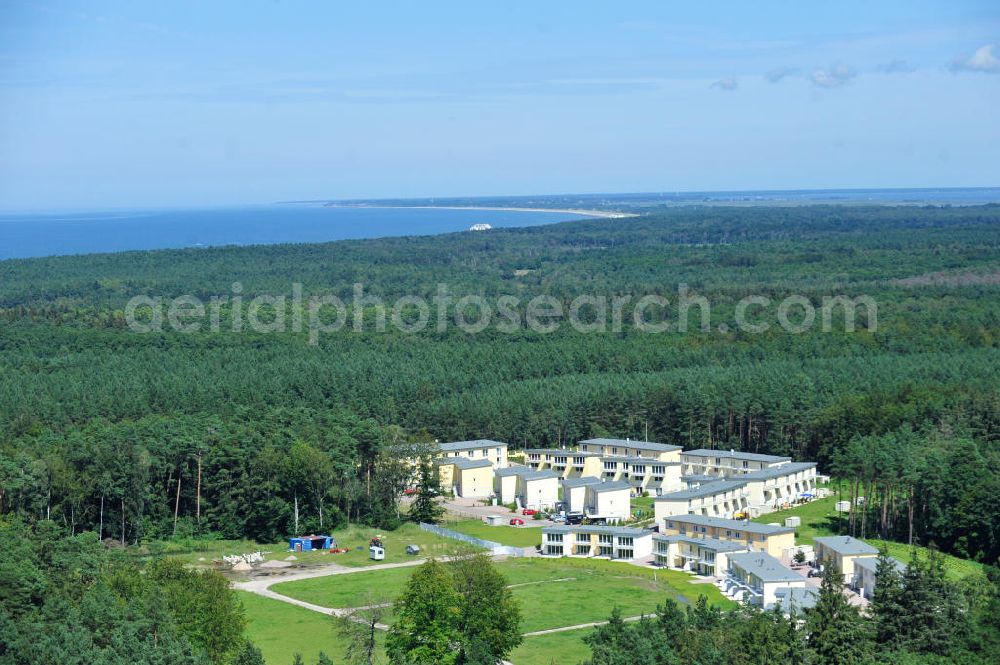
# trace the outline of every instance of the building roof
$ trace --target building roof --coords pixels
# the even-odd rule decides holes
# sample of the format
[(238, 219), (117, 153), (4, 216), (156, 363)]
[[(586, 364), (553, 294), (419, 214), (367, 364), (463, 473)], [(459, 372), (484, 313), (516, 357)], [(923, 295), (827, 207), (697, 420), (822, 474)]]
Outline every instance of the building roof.
[(720, 479), (719, 476), (708, 475), (704, 474), (693, 474), (689, 475), (685, 475), (681, 476), (681, 481), (690, 484), (694, 484), (705, 483), (715, 481)]
[[(854, 560), (854, 568), (861, 568), (874, 574), (877, 571), (878, 559), (877, 555), (872, 557), (861, 557)], [(907, 566), (901, 561), (891, 556), (890, 559), (897, 571), (901, 573), (904, 572)]]
[(580, 441), (579, 444), (591, 444), (595, 445), (629, 447), (639, 450), (644, 450), (658, 452), (668, 452), (682, 449), (682, 446), (678, 445), (646, 441), (614, 439), (608, 438), (593, 438)]
[(647, 530), (627, 527), (623, 527), (592, 525), (554, 525), (540, 528), (543, 533), (576, 533), (607, 534), (624, 537), (641, 537), (652, 536), (653, 532)]
[(783, 613), (791, 613), (793, 606), (796, 611), (798, 611), (815, 607), (818, 599), (818, 589), (811, 587), (787, 587), (775, 589), (775, 596), (777, 600), (775, 604)]
[(590, 456), (596, 456), (596, 453), (578, 451), (573, 449), (557, 448), (529, 448), (524, 450), (524, 454), (533, 454), (556, 455), (571, 457)]
[(655, 498), (654, 501), (667, 501), (686, 500), (719, 494), (746, 486), (746, 481), (726, 479), (713, 482), (666, 494)]
[(781, 564), (779, 560), (764, 552), (746, 552), (729, 554), (729, 562), (743, 570), (747, 573), (758, 578), (763, 582), (784, 582), (805, 581), (804, 577)]
[(786, 462), (791, 461), (791, 457), (777, 456), (729, 450), (696, 449), (682, 452), (682, 455), (704, 457), (715, 457), (722, 458), (764, 462)]
[(559, 474), (551, 470), (529, 470), (525, 473), (519, 474), (522, 479), (526, 481), (530, 481), (550, 479), (558, 480), (561, 476)]
[(563, 486), (568, 488), (577, 487), (582, 487), (590, 485), (597, 485), (603, 482), (600, 478), (592, 476), (580, 476), (582, 477), (567, 478), (562, 481)]
[(840, 555), (878, 555), (878, 549), (858, 539), (848, 536), (832, 536), (828, 537), (818, 537), (814, 538), (814, 543), (818, 543)]
[(462, 441), (439, 443), (437, 445), (441, 451), (450, 452), (464, 450), (490, 448), (500, 446), (505, 447), (509, 444), (491, 440), (470, 440), (468, 441)]
[(529, 467), (524, 465), (510, 465), (508, 467), (496, 470), (495, 475), (499, 477), (517, 476), (533, 470)]
[(738, 476), (742, 479), (753, 480), (765, 480), (784, 476), (803, 471), (817, 466), (816, 462), (793, 462), (769, 468), (752, 471)]
[(759, 535), (771, 535), (783, 533), (794, 533), (794, 527), (775, 526), (742, 520), (734, 520), (702, 515), (692, 515), (682, 514), (665, 517), (665, 519), (699, 526), (723, 528), (742, 531)]
[(437, 466), (452, 465), (459, 469), (464, 470), (477, 468), (492, 467), (490, 460), (484, 458), (475, 460), (463, 457), (448, 457), (444, 458), (439, 458), (434, 461)]
[(630, 491), (633, 489), (632, 485), (625, 481), (611, 481), (598, 484), (590, 485), (588, 488), (595, 492), (604, 492), (626, 490)]
[(653, 537), (654, 541), (667, 542), (671, 543), (678, 542), (685, 542), (697, 545), (718, 552), (734, 552), (748, 550), (747, 545), (734, 541), (729, 541), (710, 538), (701, 538), (691, 535), (662, 535), (658, 534)]
[(681, 466), (680, 462), (665, 461), (647, 457), (628, 456), (608, 455), (601, 456), (601, 461), (618, 462), (623, 462), (634, 465), (657, 466)]

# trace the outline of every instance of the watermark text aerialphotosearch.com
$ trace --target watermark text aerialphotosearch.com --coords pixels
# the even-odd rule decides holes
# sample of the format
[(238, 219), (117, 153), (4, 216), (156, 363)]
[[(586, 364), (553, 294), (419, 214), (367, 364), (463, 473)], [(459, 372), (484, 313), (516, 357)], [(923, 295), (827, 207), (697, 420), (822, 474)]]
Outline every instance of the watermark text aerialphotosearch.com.
[(124, 312), (129, 329), (138, 333), (164, 332), (197, 333), (207, 332), (308, 333), (309, 344), (318, 344), (321, 335), (345, 330), (357, 332), (385, 332), (391, 328), (403, 333), (444, 332), (452, 326), (473, 335), (489, 329), (508, 334), (526, 330), (552, 334), (566, 324), (579, 333), (619, 332), (629, 326), (644, 333), (707, 331), (761, 333), (777, 328), (794, 335), (812, 330), (818, 325), (823, 332), (833, 331), (835, 318), (841, 331), (854, 332), (859, 323), (870, 332), (877, 330), (877, 304), (870, 296), (829, 295), (815, 301), (802, 295), (790, 295), (779, 300), (761, 295), (749, 295), (733, 304), (730, 321), (712, 326), (712, 302), (681, 284), (672, 299), (660, 294), (634, 295), (579, 295), (567, 302), (550, 295), (527, 297), (503, 295), (490, 298), (479, 295), (455, 295), (446, 284), (438, 284), (435, 296), (404, 295), (390, 302), (367, 292), (362, 283), (353, 284), (352, 297), (344, 299), (332, 294), (306, 295), (301, 284), (293, 284), (289, 295), (244, 296), (242, 283), (235, 282), (230, 293), (204, 299), (189, 294), (170, 298), (142, 295), (131, 298)]

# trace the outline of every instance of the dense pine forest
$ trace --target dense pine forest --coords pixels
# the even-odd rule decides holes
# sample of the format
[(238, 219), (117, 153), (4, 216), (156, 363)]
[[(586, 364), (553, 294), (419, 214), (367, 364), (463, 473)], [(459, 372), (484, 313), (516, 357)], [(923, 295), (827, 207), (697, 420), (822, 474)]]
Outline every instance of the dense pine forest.
[[(565, 445), (593, 435), (628, 436), (681, 444), (783, 454), (819, 461), (823, 471), (848, 480), (869, 501), (848, 527), (856, 533), (930, 544), (957, 555), (993, 563), (1000, 555), (1000, 352), (1000, 207), (814, 207), (666, 209), (632, 218), (591, 220), (520, 229), (318, 244), (159, 251), (0, 261), (0, 511), (31, 521), (52, 519), (72, 533), (92, 530), (126, 544), (191, 533), (274, 540), (287, 534), (295, 504), (308, 528), (358, 521), (390, 528), (398, 520), (399, 446), (436, 439), (495, 438), (519, 447)], [(455, 295), (550, 297), (567, 304), (581, 294), (616, 297), (658, 294), (676, 301), (680, 283), (712, 303), (710, 330), (700, 330), (696, 308), (688, 332), (644, 333), (627, 318), (621, 330), (584, 333), (567, 326), (546, 335), (526, 328), (469, 334), (453, 326), (410, 334), (374, 330), (374, 307), (361, 311), (366, 330), (326, 333), (312, 346), (304, 332), (134, 332), (126, 326), (126, 305), (132, 296), (231, 295), (237, 282), (245, 304), (223, 309), (224, 320), (256, 296), (290, 294), (295, 283), (307, 293), (351, 298), (355, 284), (389, 303), (409, 294), (432, 299), (442, 283)], [(744, 332), (734, 322), (735, 303), (750, 294), (778, 300), (797, 293), (818, 306), (826, 296), (868, 296), (877, 302), (877, 327), (862, 308), (856, 330)]]

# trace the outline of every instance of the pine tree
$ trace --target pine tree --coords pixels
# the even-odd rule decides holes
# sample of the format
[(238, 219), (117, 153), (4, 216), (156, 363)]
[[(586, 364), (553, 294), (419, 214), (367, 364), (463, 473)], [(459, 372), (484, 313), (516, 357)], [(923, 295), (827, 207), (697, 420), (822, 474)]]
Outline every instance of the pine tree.
[(420, 461), (418, 488), (417, 496), (410, 508), (409, 514), (412, 521), (433, 524), (439, 522), (445, 510), (438, 504), (438, 498), (441, 493), (440, 481), (437, 474), (430, 461), (426, 458)]
[(832, 561), (827, 561), (825, 565), (817, 605), (806, 612), (806, 623), (807, 645), (812, 653), (814, 662), (820, 665), (852, 665), (863, 662), (870, 651), (870, 637), (864, 622), (857, 609), (849, 604), (842, 591), (842, 575)]
[(239, 653), (234, 661), (234, 665), (265, 665), (265, 660), (260, 649), (250, 642), (246, 642), (243, 648)]
[(889, 556), (887, 548), (883, 547), (880, 551), (876, 569), (876, 581), (870, 610), (874, 625), (874, 635), (876, 643), (885, 650), (899, 643), (902, 632), (902, 626), (906, 621), (906, 613), (900, 602), (903, 588), (903, 579), (894, 560)]

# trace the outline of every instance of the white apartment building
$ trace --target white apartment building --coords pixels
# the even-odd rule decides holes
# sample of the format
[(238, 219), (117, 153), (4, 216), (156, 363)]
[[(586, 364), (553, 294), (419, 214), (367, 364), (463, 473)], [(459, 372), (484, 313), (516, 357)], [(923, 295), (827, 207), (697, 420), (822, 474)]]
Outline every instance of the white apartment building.
[(658, 534), (653, 536), (654, 550), (654, 560), (657, 565), (688, 571), (703, 576), (722, 576), (729, 569), (728, 556), (734, 553), (751, 551), (747, 544), (732, 540), (723, 540), (692, 535), (666, 535)]
[(728, 558), (729, 567), (724, 580), (719, 583), (720, 588), (726, 596), (735, 600), (745, 600), (766, 610), (797, 601), (804, 604), (799, 609), (815, 604), (815, 597), (812, 589), (808, 589), (807, 579), (781, 564), (779, 560), (764, 552), (729, 553)]
[(683, 514), (668, 516), (660, 522), (660, 534), (667, 535), (689, 536), (699, 538), (736, 542), (748, 550), (766, 552), (776, 558), (783, 556), (785, 552), (794, 546), (794, 528), (757, 523), (744, 520), (731, 520), (699, 515), (689, 515)]
[(541, 528), (542, 535), (541, 552), (545, 556), (605, 557), (611, 559), (628, 560), (641, 559), (651, 555), (653, 532), (640, 529), (620, 527), (585, 525), (558, 525)]
[(610, 481), (601, 483), (585, 485), (585, 493), (584, 514), (591, 519), (601, 519), (611, 522), (627, 521), (631, 515), (631, 501), (632, 487), (629, 483), (622, 481)]
[(526, 465), (536, 470), (552, 470), (563, 478), (572, 478), (590, 476), (596, 476), (600, 474), (599, 455), (570, 449), (552, 448), (531, 448), (524, 451)]
[(560, 478), (553, 470), (544, 470), (538, 471), (526, 466), (512, 466), (496, 471), (494, 483), (496, 495), (503, 504), (515, 503), (522, 508), (528, 508), (537, 510), (554, 508), (559, 501), (558, 497)]
[(731, 480), (718, 480), (656, 497), (654, 504), (655, 517), (658, 522), (670, 515), (694, 514), (724, 518), (731, 518), (736, 514), (745, 511), (749, 503), (749, 492), (745, 481), (733, 479)]
[(708, 475), (718, 477), (725, 477), (744, 474), (770, 468), (792, 462), (790, 457), (777, 456), (727, 450), (696, 449), (681, 452), (680, 457), (684, 475)]
[(680, 452), (683, 446), (656, 442), (601, 438), (578, 441), (578, 448), (581, 452), (598, 454), (599, 456), (630, 457), (638, 457), (669, 462), (680, 462)]
[[(869, 556), (856, 558), (853, 562), (853, 580), (850, 586), (865, 598), (871, 599), (873, 595), (877, 580), (877, 575), (878, 557)], [(905, 572), (907, 565), (895, 558), (890, 558), (890, 560), (897, 571), (901, 574)]]
[(457, 457), (463, 457), (476, 460), (483, 459), (488, 459), (495, 470), (508, 467), (508, 444), (491, 440), (472, 440), (470, 441), (461, 441), (440, 443), (436, 444), (440, 452), (440, 456), (444, 458)]
[(599, 478), (591, 476), (568, 478), (562, 480), (562, 500), (565, 511), (573, 513), (584, 513), (586, 504), (586, 490), (587, 486), (601, 484), (602, 480)]
[(842, 575), (844, 584), (851, 584), (854, 579), (854, 564), (856, 560), (867, 557), (874, 557), (878, 555), (878, 549), (861, 540), (848, 536), (814, 537), (814, 547), (815, 563), (823, 567), (830, 565), (834, 566)]

